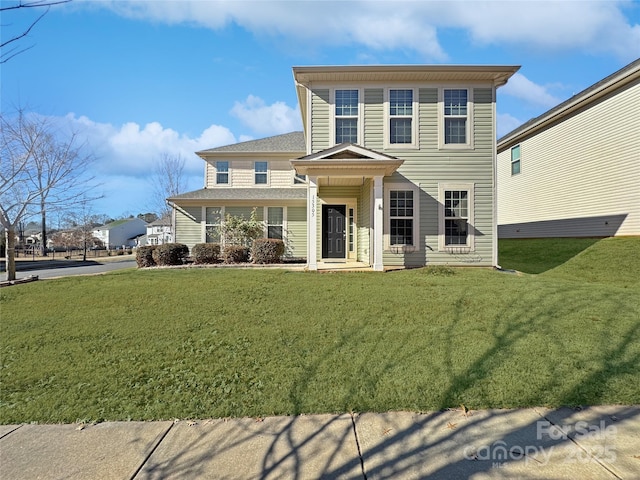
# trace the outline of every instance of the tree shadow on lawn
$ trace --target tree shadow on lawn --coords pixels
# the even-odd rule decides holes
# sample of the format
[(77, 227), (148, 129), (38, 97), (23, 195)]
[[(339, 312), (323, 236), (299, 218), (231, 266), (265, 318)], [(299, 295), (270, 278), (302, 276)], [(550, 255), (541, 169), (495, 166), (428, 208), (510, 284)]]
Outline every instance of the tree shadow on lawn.
[[(568, 288), (553, 292), (541, 288), (538, 305), (530, 299), (499, 307), (492, 322), (491, 341), (481, 354), (461, 368), (450, 354), (443, 356), (441, 368), (449, 371), (449, 382), (440, 395), (440, 410), (426, 414), (405, 412), (280, 417), (212, 421), (209, 430), (193, 430), (175, 453), (166, 458), (150, 458), (144, 470), (153, 478), (213, 473), (219, 462), (235, 458), (246, 458), (228, 478), (444, 478), (465, 478), (484, 473), (494, 478), (609, 477), (632, 475), (640, 462), (632, 455), (639, 447), (640, 407), (581, 407), (608, 401), (607, 391), (618, 383), (633, 380), (639, 362), (640, 323), (632, 322), (625, 326), (617, 325), (616, 318), (631, 314), (606, 296), (575, 299)], [(345, 409), (367, 405), (362, 399), (362, 388), (373, 394), (399, 364), (406, 364), (419, 354), (407, 339), (416, 332), (408, 331), (392, 352), (380, 353), (386, 346), (382, 331), (365, 349), (351, 369), (368, 376), (364, 385), (355, 380), (342, 392)], [(588, 312), (591, 302), (610, 302), (611, 315), (589, 341), (600, 349), (585, 357), (569, 351), (560, 331), (549, 331), (550, 319), (560, 318), (573, 310)], [(288, 395), (296, 413), (307, 410), (309, 394), (315, 389), (314, 379), (344, 361), (346, 350), (363, 346), (364, 334), (355, 328), (345, 328), (338, 342), (330, 345), (302, 372)], [(461, 403), (476, 409), (474, 402), (490, 402), (491, 393), (483, 394), (498, 370), (520, 368), (523, 373), (521, 396), (513, 404), (532, 407), (524, 410), (481, 410), (468, 412), (460, 408)], [(557, 356), (553, 353), (544, 361), (550, 375), (528, 382), (526, 365), (513, 365), (510, 351), (523, 342), (540, 344), (543, 350), (563, 352), (575, 373), (555, 378)], [(460, 307), (448, 326), (449, 344), (455, 344), (469, 312)], [(631, 437), (609, 435), (610, 426), (635, 432)], [(567, 405), (571, 407), (543, 408), (550, 398), (553, 405)], [(474, 342), (473, 332), (468, 332), (468, 341)], [(591, 437), (584, 431), (595, 432)]]

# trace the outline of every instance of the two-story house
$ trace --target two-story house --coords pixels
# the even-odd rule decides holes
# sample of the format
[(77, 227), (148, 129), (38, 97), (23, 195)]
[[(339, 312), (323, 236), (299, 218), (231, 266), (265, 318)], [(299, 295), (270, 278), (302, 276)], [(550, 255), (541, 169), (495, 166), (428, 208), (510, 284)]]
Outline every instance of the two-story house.
[(146, 229), (146, 245), (159, 245), (173, 242), (172, 220), (171, 215), (166, 215), (161, 218), (155, 220), (147, 224)]
[(518, 70), (518, 66), (466, 66), (414, 65), (410, 66), (333, 66), (293, 67), (293, 73), (303, 121), (303, 131), (197, 152), (205, 161), (205, 188), (168, 199), (173, 203), (176, 241), (188, 244), (217, 240), (214, 229), (228, 214), (248, 216), (255, 209), (257, 217), (265, 223), (265, 236), (285, 239), (288, 256), (305, 257), (310, 271), (335, 262), (365, 264), (378, 271), (390, 267), (435, 264), (492, 266), (497, 264), (497, 235), (495, 189), (496, 140), (495, 93)]

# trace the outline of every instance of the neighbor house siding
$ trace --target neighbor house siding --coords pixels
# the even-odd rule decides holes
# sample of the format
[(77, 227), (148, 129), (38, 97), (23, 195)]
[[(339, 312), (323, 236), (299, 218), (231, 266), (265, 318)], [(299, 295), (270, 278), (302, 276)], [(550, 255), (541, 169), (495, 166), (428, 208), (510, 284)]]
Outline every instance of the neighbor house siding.
[(203, 242), (202, 237), (202, 207), (198, 206), (196, 207), (180, 207), (176, 208), (175, 213), (176, 229), (175, 240), (176, 242), (186, 244), (191, 250), (195, 244)]
[(506, 238), (562, 237), (640, 235), (640, 83), (636, 82), (601, 99), (587, 108), (521, 141), (521, 172), (511, 176), (511, 146), (498, 153), (498, 220), (500, 236)]

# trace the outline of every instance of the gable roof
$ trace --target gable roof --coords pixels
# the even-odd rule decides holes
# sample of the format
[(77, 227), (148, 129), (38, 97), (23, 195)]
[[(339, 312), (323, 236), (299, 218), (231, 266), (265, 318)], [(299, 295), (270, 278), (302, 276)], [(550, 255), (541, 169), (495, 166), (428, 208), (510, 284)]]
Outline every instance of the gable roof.
[(497, 144), (498, 151), (502, 151), (521, 141), (526, 137), (566, 118), (580, 109), (590, 106), (603, 97), (636, 81), (640, 81), (640, 58), (568, 99), (537, 117), (530, 120), (498, 139)]
[(306, 151), (306, 145), (304, 135), (302, 131), (297, 131), (284, 134), (222, 146), (197, 152), (200, 157), (222, 153), (240, 154), (253, 153), (283, 153), (287, 152), (296, 153)]
[(146, 222), (143, 220), (136, 217), (134, 218), (129, 218), (117, 220), (109, 223), (102, 226), (97, 227), (93, 230), (110, 230), (121, 225), (132, 222), (133, 221), (142, 221), (146, 226)]

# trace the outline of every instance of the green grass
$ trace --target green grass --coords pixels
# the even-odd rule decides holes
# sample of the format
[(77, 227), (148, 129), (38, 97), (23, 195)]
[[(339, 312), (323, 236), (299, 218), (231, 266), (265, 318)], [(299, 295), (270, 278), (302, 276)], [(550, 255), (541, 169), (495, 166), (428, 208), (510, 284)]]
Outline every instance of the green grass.
[(429, 410), (465, 405), (470, 408), (640, 403), (640, 280), (640, 238), (598, 240), (575, 257), (541, 275), (515, 275), (484, 269), (429, 268), (385, 273), (344, 273), (322, 274), (282, 271), (215, 269), (125, 271), (107, 275), (43, 281), (1, 289), (0, 422), (62, 422), (140, 419), (199, 418), (354, 411)]
[(538, 274), (559, 266), (601, 240), (594, 238), (543, 238), (541, 239), (500, 239), (499, 244), (499, 262), (502, 267), (508, 269), (514, 269), (525, 273)]

